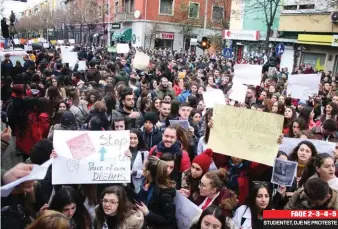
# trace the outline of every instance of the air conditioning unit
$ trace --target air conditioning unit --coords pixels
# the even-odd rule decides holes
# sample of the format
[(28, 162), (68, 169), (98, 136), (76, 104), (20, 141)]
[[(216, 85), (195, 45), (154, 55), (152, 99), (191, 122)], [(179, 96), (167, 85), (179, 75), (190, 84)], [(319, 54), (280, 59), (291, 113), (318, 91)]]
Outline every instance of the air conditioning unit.
[(278, 30), (276, 29), (271, 29), (270, 32), (269, 36), (271, 37), (269, 38), (278, 38)]
[(332, 12), (331, 17), (331, 22), (334, 23), (338, 23), (338, 12)]

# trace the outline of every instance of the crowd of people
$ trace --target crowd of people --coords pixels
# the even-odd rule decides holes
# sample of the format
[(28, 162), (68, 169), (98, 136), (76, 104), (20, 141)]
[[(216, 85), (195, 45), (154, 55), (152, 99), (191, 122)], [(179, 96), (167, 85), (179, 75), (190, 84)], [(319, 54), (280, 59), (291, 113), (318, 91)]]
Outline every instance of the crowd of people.
[[(104, 49), (88, 50), (84, 47), (77, 47), (79, 61), (87, 61), (88, 70), (78, 72), (78, 64), (72, 69), (61, 61), (60, 49), (33, 51), (34, 61), (29, 56), (25, 57), (25, 64), (12, 63), (8, 54), (1, 64), (1, 93), (3, 130), (1, 134), (2, 165), (11, 163), (9, 154), (18, 154), (22, 162), (6, 171), (2, 170), (2, 186), (31, 173), (34, 164), (40, 165), (52, 158), (59, 157), (53, 146), (54, 130), (113, 131), (130, 130), (130, 148), (124, 153), (131, 160), (131, 183), (108, 184), (52, 185), (52, 171), (57, 173), (58, 169), (50, 167), (45, 178), (37, 181), (27, 181), (16, 187), (9, 197), (3, 198), (1, 214), (2, 228), (55, 229), (177, 229), (175, 201), (176, 190), (204, 211), (192, 225), (191, 229), (263, 228), (262, 210), (299, 209), (338, 209), (337, 150), (331, 154), (318, 152), (311, 139), (337, 143), (338, 100), (337, 85), (338, 78), (329, 73), (322, 72), (321, 87), (317, 94), (305, 101), (290, 97), (286, 92), (289, 74), (287, 69), (278, 70), (274, 68), (263, 71), (261, 86), (248, 86), (245, 103), (239, 103), (228, 98), (235, 75), (233, 62), (219, 55), (198, 56), (181, 51), (159, 50), (142, 50), (150, 56), (149, 68), (136, 70), (131, 63), (136, 51), (132, 49), (128, 54), (113, 54)], [(284, 116), (283, 130), (277, 142), (282, 143), (284, 137), (303, 139), (288, 156), (284, 151), (276, 152), (276, 158), (297, 162), (297, 171), (292, 187), (286, 187), (270, 183), (273, 167), (231, 156), (226, 156), (227, 152), (215, 152), (207, 146), (213, 126), (213, 108), (206, 108), (202, 93), (215, 89), (223, 90), (226, 105)], [(171, 124), (169, 120), (187, 120), (189, 128)], [(14, 144), (14, 152), (3, 154), (10, 144)]]

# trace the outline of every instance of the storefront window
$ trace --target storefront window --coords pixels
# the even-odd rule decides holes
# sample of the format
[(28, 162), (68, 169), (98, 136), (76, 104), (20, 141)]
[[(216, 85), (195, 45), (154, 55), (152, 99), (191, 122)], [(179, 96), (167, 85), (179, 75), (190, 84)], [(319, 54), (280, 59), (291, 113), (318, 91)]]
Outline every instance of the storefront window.
[(302, 58), (302, 63), (307, 64), (311, 64), (311, 65), (314, 69), (318, 71), (320, 70), (324, 70), (325, 66), (325, 64), (326, 54), (314, 53), (303, 53)]
[(173, 45), (173, 40), (159, 39), (157, 38), (155, 41), (155, 48), (168, 48), (172, 49)]

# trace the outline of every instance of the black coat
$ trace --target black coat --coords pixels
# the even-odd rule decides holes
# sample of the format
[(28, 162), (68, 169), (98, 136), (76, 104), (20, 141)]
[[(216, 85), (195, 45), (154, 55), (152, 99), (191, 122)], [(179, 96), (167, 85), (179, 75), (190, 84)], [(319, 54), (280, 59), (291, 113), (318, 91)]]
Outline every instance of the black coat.
[[(175, 215), (176, 211), (176, 207), (174, 201), (175, 195), (176, 197), (176, 192), (175, 188), (169, 188), (163, 189), (156, 186), (155, 185), (152, 196), (148, 202), (147, 206), (149, 210), (149, 214), (145, 218), (146, 223), (150, 228), (165, 229), (177, 229), (176, 222), (176, 217)], [(140, 200), (145, 203), (147, 199), (147, 192), (142, 189), (139, 194)]]
[(7, 25), (7, 23), (3, 20), (1, 20), (1, 28), (2, 36), (5, 38), (9, 38), (9, 25)]

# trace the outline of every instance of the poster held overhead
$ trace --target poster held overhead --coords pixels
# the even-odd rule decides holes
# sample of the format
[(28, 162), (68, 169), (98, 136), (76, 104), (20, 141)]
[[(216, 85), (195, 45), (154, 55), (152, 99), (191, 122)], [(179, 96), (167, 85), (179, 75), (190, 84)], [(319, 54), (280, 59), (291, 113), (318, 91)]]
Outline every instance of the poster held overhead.
[(143, 70), (147, 70), (149, 66), (150, 59), (148, 55), (144, 53), (140, 52), (136, 52), (135, 56), (133, 60), (133, 66), (135, 69), (143, 71)]
[(121, 53), (125, 54), (129, 52), (129, 44), (119, 43), (116, 45), (116, 51), (117, 53)]
[(216, 104), (226, 105), (224, 95), (222, 90), (218, 89), (214, 89), (212, 90), (208, 90), (210, 91), (203, 92), (203, 99), (205, 103), (207, 109), (208, 108), (214, 108)]
[(253, 110), (217, 104), (214, 109), (213, 114), (214, 124), (210, 131), (210, 137), (208, 143), (208, 148), (212, 148), (216, 152), (243, 159), (256, 162), (267, 165), (272, 166), (274, 165), (274, 160), (277, 154), (279, 146), (277, 141), (282, 131), (284, 117), (276, 114), (272, 114)]
[(275, 161), (273, 168), (272, 178), (271, 179), (271, 183), (277, 184), (281, 186), (290, 187), (291, 187), (294, 181), (295, 176), (298, 164), (297, 162), (283, 160), (276, 158)]
[(316, 73), (317, 74), (304, 74), (290, 75), (288, 79), (287, 95), (288, 94), (290, 94), (292, 98), (295, 98), (306, 101), (307, 100), (315, 94), (318, 94), (321, 75)]
[(236, 101), (240, 103), (245, 103), (246, 93), (248, 87), (242, 84), (237, 83), (232, 85), (231, 91), (229, 95), (229, 98)]
[(235, 65), (234, 66), (234, 73), (233, 84), (238, 83), (247, 85), (260, 86), (262, 77), (262, 67), (261, 65), (241, 64), (237, 64)]

